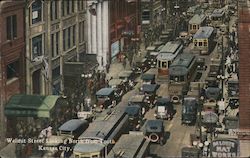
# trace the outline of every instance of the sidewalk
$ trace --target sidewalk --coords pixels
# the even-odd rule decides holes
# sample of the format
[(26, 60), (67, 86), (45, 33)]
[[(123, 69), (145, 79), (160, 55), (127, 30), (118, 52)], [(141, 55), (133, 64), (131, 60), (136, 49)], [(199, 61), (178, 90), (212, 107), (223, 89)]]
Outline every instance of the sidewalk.
[[(116, 78), (117, 78), (120, 72), (124, 70), (131, 70), (131, 66), (129, 64), (128, 59), (127, 62), (125, 69), (124, 67), (122, 63), (123, 62), (120, 62), (116, 60), (117, 61), (115, 61), (112, 63), (111, 63), (109, 71), (110, 72), (106, 74), (106, 80), (109, 80), (111, 77)], [(138, 52), (135, 56), (134, 54), (134, 61), (137, 60), (144, 58), (146, 54), (146, 51), (144, 43), (141, 43), (140, 46), (141, 54), (140, 56)]]
[(16, 154), (15, 153), (16, 149), (16, 145), (13, 143), (11, 143), (6, 146), (1, 150), (0, 151), (0, 157), (3, 158), (16, 158)]

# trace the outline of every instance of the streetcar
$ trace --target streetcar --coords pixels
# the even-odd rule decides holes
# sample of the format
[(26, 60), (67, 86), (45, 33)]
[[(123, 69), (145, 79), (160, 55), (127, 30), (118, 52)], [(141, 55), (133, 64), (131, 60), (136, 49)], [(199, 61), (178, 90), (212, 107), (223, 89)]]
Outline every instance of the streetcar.
[(161, 49), (159, 54), (157, 56), (157, 61), (158, 77), (165, 77), (167, 76), (169, 72), (168, 69), (170, 65), (173, 61), (178, 55), (178, 54), (182, 53), (183, 49), (183, 45), (182, 45), (181, 41), (171, 41), (167, 43), (166, 44), (162, 49)]
[(177, 103), (180, 102), (184, 94), (186, 94), (188, 91), (189, 84), (193, 81), (195, 77), (197, 72), (196, 69), (197, 69), (196, 56), (192, 54), (181, 54), (176, 58), (170, 66), (169, 71), (169, 94), (173, 103)]
[(79, 158), (86, 158), (84, 157), (91, 158), (106, 158), (109, 152), (112, 148), (117, 140), (119, 139), (122, 134), (127, 133), (128, 133), (129, 125), (129, 117), (125, 111), (125, 107), (123, 106), (118, 106), (111, 110), (112, 109), (107, 109), (93, 121), (85, 132), (79, 136), (78, 141), (73, 150), (73, 153), (74, 157)]
[(193, 46), (193, 51), (198, 51), (201, 55), (205, 55), (210, 53), (213, 49), (215, 45), (215, 41), (214, 40), (216, 35), (213, 27), (206, 26), (204, 27), (200, 27), (198, 31), (194, 34), (193, 38), (193, 42), (194, 48)]
[(222, 7), (221, 9), (215, 9), (211, 15), (211, 25), (216, 28), (218, 28), (225, 22), (226, 16), (225, 11)]
[(147, 139), (145, 137), (141, 131), (132, 131), (128, 133), (130, 134), (125, 134), (121, 136), (121, 137), (115, 145), (112, 150), (114, 152), (110, 152), (107, 157), (108, 158), (124, 157), (129, 158), (144, 158), (149, 155), (149, 151), (150, 141)]

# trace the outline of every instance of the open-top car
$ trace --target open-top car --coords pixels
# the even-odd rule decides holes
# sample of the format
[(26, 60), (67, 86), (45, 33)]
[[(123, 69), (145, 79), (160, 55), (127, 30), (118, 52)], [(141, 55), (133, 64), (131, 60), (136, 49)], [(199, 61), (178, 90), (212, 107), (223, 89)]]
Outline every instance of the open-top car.
[(148, 63), (146, 58), (141, 59), (143, 60), (137, 61), (133, 64), (132, 71), (136, 74), (140, 74), (146, 72), (150, 67), (150, 65)]
[(114, 78), (110, 80), (109, 79), (108, 85), (109, 87), (114, 89), (117, 94), (121, 97), (125, 94), (126, 90), (125, 84), (124, 83), (122, 79)]
[(207, 67), (205, 63), (205, 58), (200, 58), (202, 57), (196, 59), (198, 60), (196, 61), (197, 65), (197, 69), (198, 71), (202, 71), (207, 69)]
[(164, 125), (163, 120), (147, 120), (145, 124), (144, 125), (143, 132), (146, 137), (148, 137), (149, 140), (154, 143), (160, 143), (162, 146), (165, 142), (165, 129)]
[(150, 110), (149, 109), (149, 105), (147, 101), (146, 96), (142, 94), (142, 95), (137, 94), (137, 95), (132, 96), (129, 100), (129, 106), (135, 105), (139, 105), (141, 107), (142, 111), (142, 115), (144, 115), (146, 111)]
[(157, 95), (156, 94), (157, 88), (158, 90), (159, 85), (155, 84), (143, 84), (141, 88), (140, 89), (140, 93), (145, 95), (146, 97), (146, 99), (151, 108), (155, 105)]
[(155, 74), (145, 73), (143, 74), (142, 74), (141, 78), (143, 82), (143, 84), (155, 84)]
[(128, 115), (129, 116), (129, 120), (130, 126), (128, 127), (132, 128), (129, 130), (139, 130), (140, 128), (141, 123), (142, 119), (142, 107), (139, 105), (130, 105), (132, 106), (127, 106), (125, 110), (125, 111)]
[(123, 70), (125, 71), (121, 71), (118, 76), (119, 76), (119, 79), (123, 80), (124, 86), (125, 84), (126, 91), (132, 90), (135, 85), (135, 81), (134, 83), (135, 77), (135, 73), (134, 75), (133, 71), (127, 70)]
[(104, 88), (100, 89), (100, 90), (96, 92), (96, 97), (97, 101), (96, 106), (96, 110), (97, 112), (110, 107), (114, 107), (117, 103), (119, 100), (120, 102), (120, 98), (117, 93), (116, 95), (114, 88), (113, 90), (113, 88)]
[(174, 110), (173, 105), (169, 97), (166, 97), (162, 98), (158, 98), (156, 102), (155, 117), (158, 119), (172, 119), (174, 114)]

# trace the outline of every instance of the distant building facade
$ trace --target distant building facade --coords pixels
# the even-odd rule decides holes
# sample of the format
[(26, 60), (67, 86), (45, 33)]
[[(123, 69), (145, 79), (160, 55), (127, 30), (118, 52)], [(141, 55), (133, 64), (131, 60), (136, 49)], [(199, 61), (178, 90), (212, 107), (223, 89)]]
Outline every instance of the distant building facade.
[(25, 49), (24, 51), (25, 46), (24, 41), (25, 41), (24, 36), (24, 16), (23, 12), (24, 8), (24, 1), (14, 1), (10, 0), (8, 1), (1, 1), (0, 4), (0, 121), (1, 126), (0, 129), (0, 149), (4, 145), (5, 141), (6, 127), (6, 119), (4, 115), (4, 107), (7, 102), (11, 96), (15, 94), (22, 93), (25, 91), (25, 84), (24, 65), (25, 60), (24, 57)]
[(63, 63), (72, 60), (78, 60), (80, 53), (85, 53), (86, 43), (85, 38), (87, 30), (85, 30), (86, 22), (86, 0), (80, 0), (75, 1), (69, 0), (28, 0), (26, 5), (25, 12), (26, 18), (25, 16), (26, 30), (25, 29), (26, 40), (26, 90), (28, 94), (40, 94), (44, 95), (53, 94), (61, 94), (64, 88), (63, 81)]
[(106, 70), (109, 66), (115, 59), (119, 57), (120, 53), (124, 51), (124, 49), (129, 42), (129, 38), (122, 37), (123, 33), (127, 32), (132, 33), (132, 37), (135, 37), (137, 33), (138, 19), (138, 0), (105, 0), (101, 1), (95, 0), (87, 1), (88, 10), (87, 14), (88, 24), (88, 53), (95, 54), (97, 55), (97, 60), (99, 65), (98, 70)]

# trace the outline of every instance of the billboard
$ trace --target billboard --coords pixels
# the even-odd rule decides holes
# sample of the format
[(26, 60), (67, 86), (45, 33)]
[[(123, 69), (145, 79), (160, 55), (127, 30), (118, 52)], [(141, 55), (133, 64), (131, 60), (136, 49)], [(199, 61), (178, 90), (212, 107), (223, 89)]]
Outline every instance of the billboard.
[(226, 158), (233, 157), (237, 157), (238, 155), (238, 141), (237, 141), (233, 139), (215, 139), (217, 140), (213, 140), (210, 147), (211, 156), (214, 157), (222, 157)]

